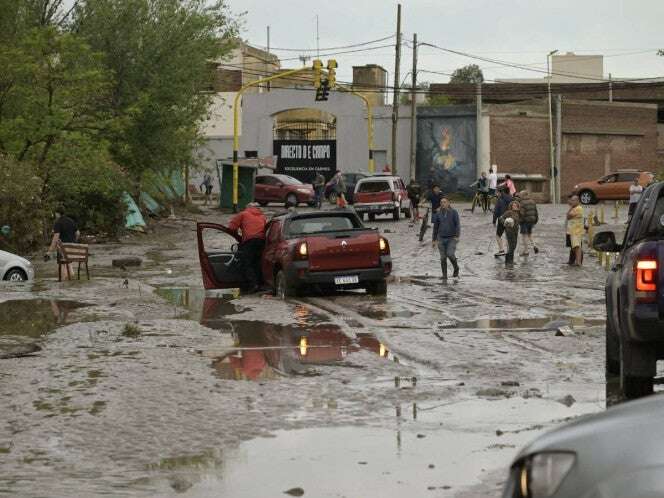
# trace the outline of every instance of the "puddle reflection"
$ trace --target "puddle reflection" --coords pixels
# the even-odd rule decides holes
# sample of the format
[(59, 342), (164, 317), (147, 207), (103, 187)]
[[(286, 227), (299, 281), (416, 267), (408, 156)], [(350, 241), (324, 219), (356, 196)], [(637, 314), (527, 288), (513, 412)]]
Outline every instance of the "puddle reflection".
[(0, 337), (7, 336), (17, 336), (29, 338), (38, 338), (51, 331), (58, 326), (69, 323), (68, 317), (72, 311), (90, 305), (76, 301), (40, 299), (33, 299), (29, 300), (13, 300), (0, 303)]
[(234, 347), (227, 353), (214, 360), (212, 365), (219, 377), (230, 380), (256, 380), (275, 379), (285, 375), (317, 375), (312, 366), (338, 364), (346, 359), (348, 355), (365, 350), (385, 358), (389, 358), (390, 352), (372, 333), (358, 333), (356, 341), (345, 335), (338, 326), (329, 324), (308, 325), (311, 313), (304, 307), (295, 308), (299, 324), (286, 326), (254, 321), (230, 321), (225, 318), (227, 302), (214, 298), (206, 298), (203, 307), (202, 325), (230, 334), (233, 339)]

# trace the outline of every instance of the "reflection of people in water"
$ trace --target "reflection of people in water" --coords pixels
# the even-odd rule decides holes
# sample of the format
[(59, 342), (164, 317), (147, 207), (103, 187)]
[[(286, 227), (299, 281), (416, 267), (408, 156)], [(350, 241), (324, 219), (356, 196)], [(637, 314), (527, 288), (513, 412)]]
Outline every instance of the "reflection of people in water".
[(58, 302), (57, 300), (50, 300), (50, 304), (51, 310), (55, 320), (55, 323), (59, 325), (66, 323), (67, 317), (71, 310), (79, 306), (68, 305), (68, 303), (62, 301)]

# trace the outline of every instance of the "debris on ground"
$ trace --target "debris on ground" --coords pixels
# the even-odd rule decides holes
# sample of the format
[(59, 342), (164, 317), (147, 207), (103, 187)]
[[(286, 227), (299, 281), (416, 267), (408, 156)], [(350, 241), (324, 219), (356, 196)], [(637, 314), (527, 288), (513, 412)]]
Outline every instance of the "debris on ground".
[(558, 402), (568, 407), (570, 407), (576, 403), (576, 399), (570, 394), (569, 394), (564, 397), (558, 400)]
[(290, 489), (286, 491), (284, 491), (284, 494), (289, 494), (287, 495), (299, 497), (304, 495), (305, 493), (303, 488), (299, 487), (295, 487)]

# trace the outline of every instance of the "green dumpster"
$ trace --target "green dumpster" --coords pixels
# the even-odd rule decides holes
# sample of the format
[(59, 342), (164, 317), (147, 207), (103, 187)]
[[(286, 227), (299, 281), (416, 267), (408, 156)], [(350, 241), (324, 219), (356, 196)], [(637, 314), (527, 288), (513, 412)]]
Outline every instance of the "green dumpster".
[[(233, 209), (233, 204), (232, 194), (233, 192), (233, 165), (231, 160), (217, 160), (217, 169), (219, 184), (220, 199), (219, 204), (220, 208)], [(239, 168), (238, 195), (238, 210), (244, 209), (246, 205), (254, 200), (254, 193), (255, 179), (257, 168), (255, 164), (244, 164), (240, 163)]]

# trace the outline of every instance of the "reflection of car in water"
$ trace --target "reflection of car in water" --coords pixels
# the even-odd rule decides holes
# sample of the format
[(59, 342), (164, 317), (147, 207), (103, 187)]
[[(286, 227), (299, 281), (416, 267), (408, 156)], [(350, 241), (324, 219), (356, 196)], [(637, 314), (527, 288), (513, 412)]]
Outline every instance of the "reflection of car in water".
[(576, 497), (597, 498), (647, 498), (663, 496), (664, 478), (662, 457), (664, 396), (653, 396), (645, 399), (626, 403), (609, 409), (605, 412), (581, 418), (545, 434), (520, 451), (511, 467), (503, 498), (534, 498), (539, 497), (562, 498)]
[[(264, 281), (274, 289), (275, 294), (283, 298), (292, 296), (310, 286), (326, 289), (354, 289), (363, 288), (373, 294), (385, 294), (387, 289), (386, 278), (391, 272), (391, 261), (389, 243), (375, 230), (364, 227), (355, 213), (348, 210), (334, 210), (303, 213), (288, 213), (274, 217), (267, 226), (265, 247), (262, 258), (262, 269)], [(240, 288), (244, 286), (244, 278), (238, 269), (236, 252), (232, 251), (206, 250), (203, 233), (206, 229), (231, 234), (228, 228), (218, 224), (199, 223), (197, 227), (199, 256), (205, 289)]]
[(606, 362), (607, 374), (620, 375), (621, 389), (625, 397), (632, 398), (652, 393), (657, 360), (664, 359), (664, 182), (659, 182), (645, 190), (630, 221), (622, 244), (617, 244), (614, 232), (601, 232), (595, 235), (592, 247), (603, 252), (619, 252), (616, 263), (608, 275), (605, 287), (606, 315)]
[(285, 326), (259, 322), (237, 321), (230, 321), (223, 318), (227, 301), (213, 298), (206, 298), (201, 323), (209, 327), (220, 329), (231, 334), (235, 345), (225, 354), (215, 359), (212, 364), (221, 378), (237, 380), (256, 380), (277, 378), (282, 375), (306, 374), (312, 365), (332, 364), (344, 360), (348, 355), (363, 349), (387, 358), (389, 353), (385, 346), (371, 333), (358, 334), (357, 341), (353, 341), (336, 326), (327, 324)]

